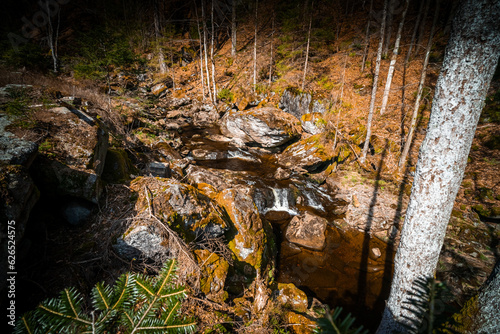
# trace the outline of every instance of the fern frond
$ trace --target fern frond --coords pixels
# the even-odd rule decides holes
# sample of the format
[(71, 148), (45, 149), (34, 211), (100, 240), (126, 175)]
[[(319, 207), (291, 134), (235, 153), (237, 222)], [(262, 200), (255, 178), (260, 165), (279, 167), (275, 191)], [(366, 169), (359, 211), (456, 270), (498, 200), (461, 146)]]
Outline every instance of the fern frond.
[(357, 328), (353, 326), (355, 319), (350, 313), (344, 318), (341, 321), (340, 316), (342, 311), (341, 307), (336, 308), (332, 313), (327, 306), (325, 315), (320, 319), (317, 322), (318, 327), (315, 329), (315, 333), (322, 334), (367, 334), (368, 330), (363, 330), (363, 325)]

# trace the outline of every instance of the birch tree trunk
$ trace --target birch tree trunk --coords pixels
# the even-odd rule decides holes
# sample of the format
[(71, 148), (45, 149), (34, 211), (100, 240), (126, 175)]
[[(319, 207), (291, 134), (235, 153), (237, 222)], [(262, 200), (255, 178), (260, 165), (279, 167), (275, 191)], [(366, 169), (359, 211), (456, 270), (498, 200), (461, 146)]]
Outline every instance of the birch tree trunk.
[(231, 42), (232, 40), (231, 49), (231, 53), (232, 57), (235, 57), (236, 55), (237, 35), (236, 18), (236, 1), (238, 0), (232, 0), (232, 9), (231, 28)]
[(414, 132), (417, 122), (417, 118), (424, 86), (426, 77), (427, 69), (432, 43), (433, 36), (438, 17), (439, 11), (439, 0), (436, 0), (436, 8), (432, 26), (427, 46), (420, 80), (416, 98), (412, 117), (408, 135), (405, 144), (403, 151), (400, 157), (399, 164), (399, 168), (400, 170), (405, 163), (411, 144), (413, 137)]
[(366, 60), (370, 42), (370, 36), (369, 32), (371, 20), (373, 4), (373, 0), (370, 0), (370, 4), (369, 11), (368, 19), (365, 36), (365, 43), (362, 60), (361, 71), (362, 72), (364, 72)]
[(309, 24), (307, 40), (306, 53), (306, 57), (304, 67), (302, 84), (301, 88), (302, 92), (304, 90), (306, 77), (307, 72), (309, 55), (310, 39), (312, 22), (313, 14), (313, 10), (314, 0), (311, 5), (311, 10)]
[(161, 46), (161, 29), (160, 16), (159, 18), (160, 12), (159, 4), (158, 0), (154, 0), (154, 22), (155, 36), (157, 45), (158, 59), (159, 64), (160, 74), (164, 75), (167, 71), (167, 68), (165, 62), (165, 58), (164, 54), (163, 49)]
[(51, 55), (53, 62), (53, 72), (58, 74), (59, 69), (58, 46), (58, 39), (60, 23), (60, 10), (59, 6), (54, 8), (57, 13), (57, 26), (55, 30), (52, 23), (52, 18), (55, 14), (51, 10), (49, 2), (47, 2), (46, 7), (48, 19), (48, 43), (51, 51)]
[(206, 17), (204, 7), (204, 0), (202, 0), (201, 3), (202, 12), (203, 30), (204, 47), (205, 67), (206, 71), (207, 83), (208, 93), (211, 100), (213, 99), (213, 98), (210, 81), (210, 76), (208, 62), (207, 37), (206, 33), (207, 29), (206, 24)]
[(452, 33), (446, 51), (442, 69), (436, 85), (436, 90), (426, 137), (421, 147), (409, 203), (395, 260), (395, 270), (390, 293), (379, 329), (376, 333), (408, 332), (401, 324), (410, 325), (411, 320), (420, 321), (414, 312), (408, 310), (408, 300), (415, 280), (420, 277), (433, 277), (456, 195), (462, 180), (471, 145), (488, 89), (500, 56), (500, 26), (497, 21), (500, 16), (500, 0), (468, 0), (463, 3), (454, 22)]
[(395, 68), (395, 66), (398, 54), (401, 37), (406, 15), (408, 8), (409, 4), (409, 0), (405, 0), (405, 7), (402, 16), (401, 21), (399, 25), (397, 34), (395, 44), (392, 55), (387, 77), (380, 113), (381, 115), (384, 114), (387, 104), (391, 86)]
[(203, 48), (202, 37), (201, 33), (199, 20), (197, 8), (196, 1), (194, 1), (196, 17), (197, 25), (199, 39), (199, 43), (200, 53), (199, 51), (200, 57), (200, 76), (201, 80), (202, 92), (203, 99), (205, 99), (205, 89), (203, 61)]
[(213, 85), (212, 90), (213, 98), (212, 96), (212, 100), (215, 104), (217, 98), (217, 94), (215, 78), (215, 70), (214, 49), (214, 39), (215, 35), (214, 22), (214, 0), (212, 0), (211, 5), (211, 28), (212, 32), (211, 39), (211, 53), (210, 57), (212, 68), (212, 85)]
[(377, 52), (376, 65), (373, 82), (371, 98), (370, 102), (369, 113), (366, 127), (367, 133), (360, 161), (363, 165), (368, 151), (371, 134), (371, 126), (375, 105), (378, 82), (383, 45), (385, 33), (385, 29), (387, 10), (388, 0), (384, 0), (384, 5), (382, 21), (380, 31), (380, 39)]
[(255, 3), (255, 24), (254, 45), (254, 49), (253, 56), (254, 60), (253, 65), (253, 87), (254, 93), (256, 90), (256, 85), (257, 65), (257, 42), (258, 22), (258, 0), (256, 0)]

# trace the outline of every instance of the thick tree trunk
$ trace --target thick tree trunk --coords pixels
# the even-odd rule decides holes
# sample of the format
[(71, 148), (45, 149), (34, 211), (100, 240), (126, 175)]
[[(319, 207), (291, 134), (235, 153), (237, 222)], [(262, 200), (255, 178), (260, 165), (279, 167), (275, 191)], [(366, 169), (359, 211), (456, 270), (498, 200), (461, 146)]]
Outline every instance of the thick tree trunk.
[(403, 28), (407, 11), (409, 4), (409, 0), (406, 0), (405, 3), (404, 12), (403, 10), (401, 21), (399, 25), (397, 34), (395, 44), (392, 55), (387, 77), (380, 113), (383, 114), (387, 106), (388, 99), (395, 69), (395, 66), (399, 49), (400, 42)]
[(366, 127), (367, 133), (360, 161), (361, 163), (365, 163), (367, 153), (368, 151), (371, 134), (371, 126), (375, 105), (376, 96), (378, 84), (378, 79), (380, 70), (380, 66), (382, 55), (383, 44), (384, 40), (386, 19), (388, 0), (385, 0), (384, 3), (382, 22), (380, 30), (380, 39), (377, 54), (376, 65), (373, 82), (371, 98), (370, 102), (369, 113)]
[(420, 277), (433, 277), (456, 195), (462, 180), (470, 148), (488, 89), (500, 56), (500, 26), (497, 21), (500, 16), (500, 0), (469, 0), (464, 3), (455, 20), (451, 37), (447, 47), (441, 73), (437, 82), (431, 114), (426, 137), (421, 147), (411, 195), (395, 260), (395, 270), (389, 298), (378, 333), (407, 332), (402, 326), (412, 319), (418, 321), (415, 313), (408, 310), (408, 299), (415, 280)]
[(236, 55), (237, 35), (236, 18), (236, 0), (232, 0), (232, 9), (231, 28), (231, 42), (232, 40), (231, 49), (231, 54), (234, 58)]
[(363, 72), (365, 68), (365, 64), (369, 47), (370, 41), (370, 36), (369, 32), (372, 14), (373, 2), (373, 0), (370, 0), (370, 4), (369, 11), (368, 19), (365, 36), (364, 47), (361, 68), (361, 72)]
[(430, 55), (432, 44), (433, 36), (439, 13), (439, 0), (436, 0), (436, 9), (432, 26), (427, 46), (420, 80), (416, 98), (412, 117), (408, 135), (405, 144), (403, 151), (400, 157), (399, 164), (399, 170), (404, 166), (411, 144), (413, 137), (414, 132), (417, 124), (417, 119), (418, 113), (420, 106), (420, 102), (423, 92), (426, 76), (428, 63)]

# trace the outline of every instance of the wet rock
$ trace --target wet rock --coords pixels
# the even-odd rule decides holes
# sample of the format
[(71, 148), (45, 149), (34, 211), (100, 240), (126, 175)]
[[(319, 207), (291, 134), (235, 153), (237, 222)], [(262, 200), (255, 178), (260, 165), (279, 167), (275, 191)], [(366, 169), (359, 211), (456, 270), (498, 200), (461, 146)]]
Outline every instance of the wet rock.
[(220, 126), (222, 134), (242, 141), (248, 145), (255, 145), (267, 148), (278, 147), (300, 136), (301, 129), (296, 125), (300, 123), (296, 118), (276, 108), (255, 108), (243, 111), (236, 111), (232, 110), (226, 113), (220, 121)]
[(278, 290), (277, 301), (283, 306), (299, 312), (307, 312), (308, 302), (307, 295), (303, 291), (299, 289), (292, 283), (285, 284), (283, 283), (278, 283)]
[(201, 273), (200, 286), (201, 290), (207, 297), (210, 300), (221, 303), (228, 297), (228, 293), (223, 290), (229, 267), (229, 263), (218, 255), (207, 250), (194, 250), (195, 256), (201, 268)]
[(274, 178), (278, 180), (282, 180), (289, 179), (291, 176), (291, 172), (288, 170), (284, 169), (280, 167), (279, 166), (274, 175)]
[(250, 189), (241, 187), (222, 190), (217, 196), (216, 200), (226, 211), (233, 224), (235, 235), (233, 239), (229, 241), (229, 246), (239, 261), (245, 262), (249, 264), (258, 271), (263, 266), (266, 256), (266, 250), (267, 236), (264, 229), (264, 225), (256, 206), (251, 196), (249, 195)]
[(149, 258), (153, 259), (157, 259), (167, 254), (168, 250), (162, 245), (163, 239), (157, 230), (152, 226), (147, 226), (141, 225), (139, 226), (131, 227), (127, 232), (122, 235), (113, 246), (119, 255), (128, 260), (139, 259), (145, 259)]
[(316, 250), (322, 250), (325, 246), (325, 234), (327, 223), (326, 219), (307, 212), (302, 215), (293, 217), (287, 228), (285, 235), (288, 241), (299, 245), (305, 247)]
[(185, 237), (189, 241), (200, 235), (204, 235), (208, 237), (220, 237), (227, 231), (229, 227), (226, 222), (221, 216), (222, 208), (209, 198), (201, 193), (197, 189), (190, 185), (179, 182), (173, 179), (168, 179), (144, 177), (138, 177), (131, 184), (131, 189), (137, 192), (139, 196), (136, 205), (137, 212), (150, 211), (161, 220), (169, 224), (172, 228)]
[(324, 138), (320, 135), (315, 135), (297, 142), (288, 147), (279, 157), (278, 162), (283, 166), (290, 168), (300, 168), (310, 172), (323, 169), (331, 163), (333, 157), (328, 146), (328, 144), (324, 143)]
[(38, 151), (38, 146), (36, 143), (19, 138), (4, 128), (12, 124), (12, 120), (8, 117), (4, 115), (0, 115), (0, 162), (9, 165), (22, 165), (26, 167), (29, 167), (35, 158)]

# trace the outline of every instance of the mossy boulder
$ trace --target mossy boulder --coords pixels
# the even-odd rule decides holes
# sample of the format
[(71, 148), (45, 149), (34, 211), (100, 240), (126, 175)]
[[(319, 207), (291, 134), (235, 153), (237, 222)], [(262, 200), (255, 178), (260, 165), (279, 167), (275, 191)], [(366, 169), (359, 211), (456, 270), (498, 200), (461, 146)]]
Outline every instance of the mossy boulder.
[(225, 301), (229, 294), (224, 290), (224, 286), (229, 267), (229, 263), (218, 255), (207, 250), (195, 250), (195, 256), (197, 261), (201, 267), (201, 273), (200, 286), (201, 290), (210, 300), (221, 303)]
[(146, 177), (140, 177), (132, 181), (130, 188), (138, 193), (138, 199), (136, 203), (136, 209), (139, 213), (150, 210), (158, 219), (168, 224), (188, 241), (190, 241), (199, 236), (204, 235), (208, 237), (220, 237), (229, 229), (229, 225), (222, 216), (223, 209), (215, 202), (191, 185), (185, 184), (173, 179)]
[(291, 145), (283, 151), (283, 152), (279, 157), (278, 163), (287, 168), (297, 167), (301, 168), (309, 172), (322, 171), (331, 164), (333, 157), (333, 153), (331, 149), (332, 144), (322, 133), (317, 135), (314, 135), (306, 139), (303, 139)]
[(130, 179), (130, 174), (137, 172), (130, 160), (125, 150), (113, 148), (109, 148), (107, 151), (105, 163), (103, 172), (102, 177), (103, 180), (110, 183), (120, 183)]
[(278, 283), (277, 297), (277, 301), (284, 307), (300, 312), (307, 312), (308, 302), (307, 295), (303, 291), (299, 289), (292, 283), (284, 284), (286, 283)]
[(315, 112), (317, 113), (310, 113), (302, 115), (300, 119), (301, 120), (302, 128), (305, 132), (315, 135), (320, 133), (324, 131), (326, 127), (326, 122), (323, 117), (322, 113)]
[(222, 134), (226, 136), (248, 145), (254, 145), (269, 148), (278, 147), (301, 135), (300, 121), (293, 116), (279, 109), (266, 107), (267, 108), (253, 108), (248, 110), (240, 111), (231, 110), (224, 115), (220, 121), (220, 126)]
[(260, 271), (269, 257), (268, 253), (269, 249), (267, 245), (268, 241), (268, 237), (258, 210), (250, 194), (250, 189), (243, 187), (225, 189), (217, 195), (216, 200), (225, 210), (233, 225), (233, 230), (229, 232), (234, 236), (229, 241), (229, 247), (235, 255), (238, 261), (247, 263), (256, 270)]

